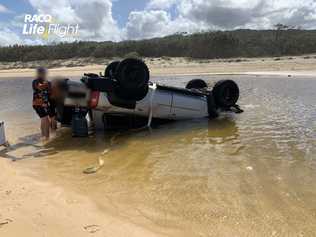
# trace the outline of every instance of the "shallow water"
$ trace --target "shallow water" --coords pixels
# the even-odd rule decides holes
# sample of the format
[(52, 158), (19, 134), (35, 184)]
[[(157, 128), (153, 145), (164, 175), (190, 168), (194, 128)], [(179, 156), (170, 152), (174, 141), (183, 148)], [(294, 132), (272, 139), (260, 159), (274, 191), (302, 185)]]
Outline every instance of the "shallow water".
[[(37, 125), (38, 121), (31, 108), (31, 80), (26, 78), (11, 80), (0, 79), (0, 119), (5, 121), (8, 136), (17, 149), (25, 149), (23, 159), (19, 162), (27, 174), (79, 192), (90, 197), (101, 209), (149, 229), (159, 234), (175, 236), (314, 236), (316, 227), (316, 80), (308, 78), (233, 76), (240, 86), (241, 90), (240, 105), (246, 112), (239, 115), (224, 114), (217, 120), (210, 121), (206, 119), (174, 123), (162, 126), (157, 129), (117, 134), (104, 134), (100, 132), (95, 136), (87, 139), (72, 139), (68, 129), (62, 129), (54, 140), (47, 145), (43, 151), (41, 147), (33, 147), (38, 138)], [(99, 172), (93, 175), (82, 174), (84, 169), (98, 162), (100, 156), (106, 164)], [(190, 78), (178, 78), (155, 78), (155, 81), (182, 87)], [(203, 77), (210, 83), (223, 77)], [(8, 158), (18, 158), (14, 152), (9, 154), (0, 154)], [(102, 156), (102, 152), (108, 149), (108, 153)]]

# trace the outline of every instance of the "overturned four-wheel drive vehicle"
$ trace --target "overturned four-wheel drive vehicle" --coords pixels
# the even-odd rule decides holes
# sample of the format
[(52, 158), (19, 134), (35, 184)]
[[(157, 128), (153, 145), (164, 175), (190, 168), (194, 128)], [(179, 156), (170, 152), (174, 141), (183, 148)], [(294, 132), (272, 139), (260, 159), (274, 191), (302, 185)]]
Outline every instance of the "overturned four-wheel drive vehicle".
[(149, 69), (143, 61), (138, 59), (126, 59), (120, 62), (113, 62), (106, 69), (104, 75), (87, 74), (79, 81), (66, 80), (60, 81), (58, 87), (61, 92), (58, 101), (58, 120), (64, 125), (72, 126), (74, 136), (88, 136), (87, 116), (94, 123), (102, 123), (105, 129), (122, 129), (137, 128), (161, 122), (193, 119), (206, 117), (215, 118), (223, 111), (241, 112), (237, 104), (239, 97), (239, 89), (236, 83), (231, 80), (224, 80), (217, 82), (213, 88), (209, 89), (207, 83), (200, 79), (196, 79), (189, 82), (185, 88), (181, 88), (162, 85), (150, 82), (150, 76)]

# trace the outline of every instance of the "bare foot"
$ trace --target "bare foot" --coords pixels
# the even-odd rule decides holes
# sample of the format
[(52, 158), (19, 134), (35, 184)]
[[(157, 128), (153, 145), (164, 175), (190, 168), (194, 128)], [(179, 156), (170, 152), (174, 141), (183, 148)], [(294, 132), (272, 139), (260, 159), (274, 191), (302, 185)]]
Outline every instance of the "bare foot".
[(51, 131), (50, 138), (56, 138), (57, 135), (56, 130), (52, 130), (54, 131)]
[(49, 140), (49, 137), (41, 137), (40, 141), (42, 144), (43, 145), (44, 145), (49, 142), (50, 138)]

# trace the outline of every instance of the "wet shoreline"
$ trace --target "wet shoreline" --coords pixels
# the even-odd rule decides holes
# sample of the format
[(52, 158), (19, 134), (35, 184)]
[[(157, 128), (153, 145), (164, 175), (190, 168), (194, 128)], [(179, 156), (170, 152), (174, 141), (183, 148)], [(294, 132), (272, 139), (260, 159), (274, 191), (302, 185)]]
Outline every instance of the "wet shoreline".
[[(216, 120), (196, 120), (164, 125), (152, 131), (142, 131), (137, 133), (105, 134), (98, 132), (96, 136), (86, 139), (72, 139), (68, 129), (61, 130), (56, 138), (44, 147), (38, 148), (28, 148), (20, 153), (16, 151), (16, 156), (28, 154), (28, 158), (14, 163), (21, 173), (36, 180), (42, 180), (62, 189), (85, 196), (95, 204), (99, 211), (115, 216), (124, 222), (143, 227), (156, 235), (183, 236), (296, 236), (300, 235), (311, 236), (316, 230), (316, 164), (315, 149), (316, 134), (314, 101), (316, 100), (316, 82), (307, 78), (297, 78), (259, 76), (231, 76), (239, 83), (241, 90), (240, 106), (246, 110), (242, 115), (225, 114)], [(37, 119), (28, 106), (29, 90), (26, 90), (30, 79), (0, 81), (0, 118), (7, 122), (8, 136), (18, 143), (35, 145), (37, 139)], [(85, 175), (82, 171), (95, 162), (105, 149), (111, 149), (103, 158), (105, 162), (104, 168), (94, 175)], [(191, 77), (168, 77), (153, 79), (161, 83), (183, 86)], [(201, 76), (210, 83), (228, 76)], [(114, 144), (109, 141), (115, 135)]]

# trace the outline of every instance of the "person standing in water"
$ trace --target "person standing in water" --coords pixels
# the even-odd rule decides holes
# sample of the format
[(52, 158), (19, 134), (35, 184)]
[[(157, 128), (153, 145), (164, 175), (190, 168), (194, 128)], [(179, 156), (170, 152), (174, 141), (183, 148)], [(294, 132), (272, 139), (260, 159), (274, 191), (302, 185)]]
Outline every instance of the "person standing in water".
[(56, 113), (55, 112), (55, 108), (51, 100), (50, 101), (51, 85), (47, 78), (48, 73), (46, 69), (41, 67), (36, 70), (36, 79), (32, 81), (33, 95), (33, 107), (35, 111), (41, 120), (41, 135), (44, 140), (48, 140), (50, 136), (50, 128), (56, 131), (57, 125), (55, 118)]

